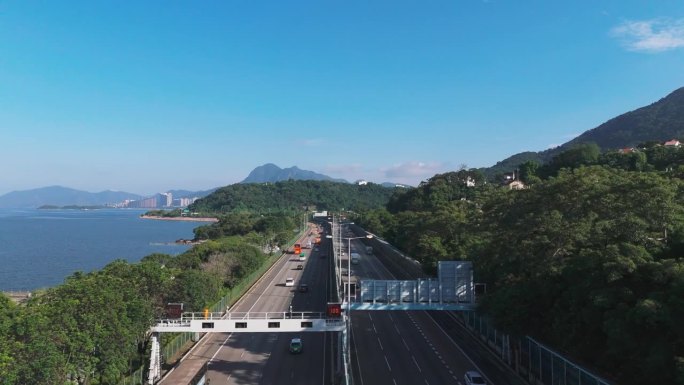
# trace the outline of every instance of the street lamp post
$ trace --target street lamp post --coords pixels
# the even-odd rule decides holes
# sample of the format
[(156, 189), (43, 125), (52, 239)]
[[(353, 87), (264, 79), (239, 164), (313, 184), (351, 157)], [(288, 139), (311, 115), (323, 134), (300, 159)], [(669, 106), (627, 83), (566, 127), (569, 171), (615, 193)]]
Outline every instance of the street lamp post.
[[(351, 306), (350, 301), (351, 303), (351, 292), (350, 288), (351, 278), (351, 240), (360, 239), (372, 239), (373, 235), (368, 234), (368, 235), (361, 237), (357, 237), (343, 238), (348, 240), (347, 258), (348, 260), (348, 279), (347, 286), (348, 312)], [(341, 259), (340, 261), (340, 272), (341, 270)]]
[[(368, 235), (361, 237), (357, 237), (343, 238), (348, 240), (347, 259), (348, 257), (348, 271), (347, 294), (347, 303), (346, 318), (347, 322), (346, 326), (347, 330), (347, 336), (346, 340), (347, 350), (347, 354), (350, 355), (351, 322), (351, 285), (351, 240), (358, 239), (372, 239), (373, 235), (368, 234)], [(341, 259), (340, 261), (340, 272), (341, 270)]]

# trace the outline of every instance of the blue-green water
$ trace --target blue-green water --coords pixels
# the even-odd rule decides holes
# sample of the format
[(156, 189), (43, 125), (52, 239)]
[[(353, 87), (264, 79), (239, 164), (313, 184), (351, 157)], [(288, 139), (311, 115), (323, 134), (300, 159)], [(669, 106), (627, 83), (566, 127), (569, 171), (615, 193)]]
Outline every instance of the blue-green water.
[(59, 284), (75, 271), (89, 272), (100, 269), (115, 259), (124, 259), (131, 262), (138, 262), (142, 257), (156, 252), (176, 255), (187, 250), (189, 246), (173, 244), (174, 240), (193, 238), (192, 229), (204, 223), (149, 220), (138, 218), (144, 210), (110, 209), (82, 211), (72, 210), (0, 209), (0, 290), (30, 290)]

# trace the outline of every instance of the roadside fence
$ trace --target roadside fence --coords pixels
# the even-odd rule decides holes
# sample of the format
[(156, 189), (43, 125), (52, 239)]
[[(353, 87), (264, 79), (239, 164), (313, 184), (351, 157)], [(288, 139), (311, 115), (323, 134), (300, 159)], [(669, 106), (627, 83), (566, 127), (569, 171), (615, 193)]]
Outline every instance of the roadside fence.
[(530, 383), (536, 385), (609, 385), (608, 381), (590, 372), (528, 336), (522, 338), (512, 337), (497, 330), (486, 317), (479, 316), (473, 311), (463, 311), (462, 316), (466, 326), (470, 331), (478, 335), (481, 340), (505, 363)]

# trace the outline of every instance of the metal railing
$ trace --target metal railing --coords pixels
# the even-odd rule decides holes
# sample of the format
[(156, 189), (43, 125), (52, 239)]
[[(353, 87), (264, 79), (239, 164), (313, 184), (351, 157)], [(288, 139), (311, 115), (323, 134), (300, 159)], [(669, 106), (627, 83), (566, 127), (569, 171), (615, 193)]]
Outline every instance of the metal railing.
[(541, 385), (610, 385), (608, 381), (592, 373), (558, 353), (529, 337), (519, 338), (512, 337), (497, 330), (486, 317), (479, 316), (473, 311), (462, 312), (466, 327), (473, 332), (479, 335), (480, 339), (505, 363), (530, 383)]

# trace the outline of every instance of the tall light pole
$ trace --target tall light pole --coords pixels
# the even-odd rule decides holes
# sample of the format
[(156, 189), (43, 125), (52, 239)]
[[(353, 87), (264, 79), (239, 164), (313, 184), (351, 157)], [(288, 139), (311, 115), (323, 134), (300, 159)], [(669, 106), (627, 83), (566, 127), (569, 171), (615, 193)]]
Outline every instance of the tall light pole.
[[(344, 239), (348, 240), (347, 258), (348, 260), (348, 274), (347, 291), (348, 307), (347, 311), (349, 312), (351, 305), (351, 292), (350, 288), (351, 278), (351, 240), (360, 239), (372, 239), (373, 235), (368, 234), (368, 235), (360, 237), (356, 237), (344, 238)], [(340, 272), (341, 270), (341, 259), (340, 261)]]
[(347, 353), (350, 359), (350, 349), (351, 327), (351, 292), (350, 288), (351, 280), (351, 240), (358, 239), (372, 239), (373, 235), (368, 234), (368, 235), (361, 237), (357, 237), (343, 238), (348, 240), (348, 251), (347, 255), (348, 261), (348, 271), (347, 294), (347, 306), (346, 315), (347, 325), (346, 323), (347, 331), (347, 336), (346, 340), (347, 344)]

